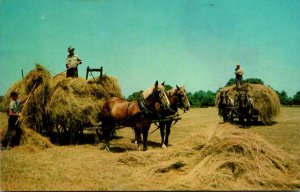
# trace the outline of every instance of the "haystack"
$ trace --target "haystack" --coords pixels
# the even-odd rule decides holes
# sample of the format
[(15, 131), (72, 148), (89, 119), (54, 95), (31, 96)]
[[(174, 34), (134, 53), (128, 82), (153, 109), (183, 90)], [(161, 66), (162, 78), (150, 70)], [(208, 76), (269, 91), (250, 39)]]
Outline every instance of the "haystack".
[[(241, 88), (241, 90), (247, 90), (248, 95), (254, 100), (254, 107), (255, 109), (258, 113), (262, 122), (265, 124), (271, 124), (274, 119), (280, 112), (280, 101), (277, 94), (270, 88), (260, 84), (255, 84), (245, 83)], [(222, 88), (220, 91), (228, 91), (228, 95), (232, 98), (236, 100), (238, 95), (235, 84), (231, 86)], [(217, 104), (220, 97), (220, 92), (218, 92), (216, 96), (216, 102)]]
[(27, 98), (29, 95), (30, 97), (22, 111), (23, 118), (22, 122), (24, 122), (32, 128), (39, 132), (42, 131), (46, 121), (45, 118), (45, 106), (50, 96), (50, 82), (51, 76), (49, 72), (40, 64), (36, 64), (35, 68), (26, 75), (24, 79), (19, 81), (13, 85), (6, 93), (3, 98), (2, 106), (4, 106), (4, 110), (8, 110), (8, 106), (10, 101), (10, 95), (11, 91), (17, 91), (19, 94), (19, 99), (21, 100)]

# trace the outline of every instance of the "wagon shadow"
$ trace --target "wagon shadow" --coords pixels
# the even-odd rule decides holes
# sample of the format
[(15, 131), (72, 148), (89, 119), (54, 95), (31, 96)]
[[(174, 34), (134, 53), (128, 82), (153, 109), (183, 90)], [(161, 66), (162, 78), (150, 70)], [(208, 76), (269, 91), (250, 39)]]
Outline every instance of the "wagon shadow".
[(275, 121), (273, 121), (268, 124), (264, 124), (262, 121), (252, 122), (251, 123), (249, 127), (244, 127), (238, 122), (240, 121), (234, 121), (230, 122), (219, 122), (219, 124), (226, 124), (226, 123), (238, 126), (241, 128), (247, 129), (252, 127), (250, 126), (271, 126), (275, 124), (277, 124), (277, 122)]

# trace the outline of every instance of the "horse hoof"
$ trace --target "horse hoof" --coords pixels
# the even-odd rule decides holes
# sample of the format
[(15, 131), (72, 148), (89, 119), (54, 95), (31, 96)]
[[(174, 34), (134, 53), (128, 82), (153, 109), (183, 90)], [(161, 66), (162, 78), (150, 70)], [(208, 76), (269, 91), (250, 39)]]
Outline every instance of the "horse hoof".
[(162, 146), (163, 149), (167, 148), (167, 147), (164, 143)]
[(139, 146), (137, 150), (139, 151), (143, 151), (143, 148)]
[(103, 146), (101, 149), (105, 151), (110, 152), (110, 148), (108, 146), (104, 145)]

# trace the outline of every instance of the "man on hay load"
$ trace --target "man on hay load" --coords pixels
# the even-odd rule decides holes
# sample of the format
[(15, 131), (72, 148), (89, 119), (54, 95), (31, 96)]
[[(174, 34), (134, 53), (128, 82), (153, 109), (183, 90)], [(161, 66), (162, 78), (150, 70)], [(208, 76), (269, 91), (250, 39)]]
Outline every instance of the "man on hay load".
[(75, 47), (74, 49), (71, 45), (69, 48), (68, 46), (68, 50), (69, 54), (66, 59), (67, 75), (67, 77), (73, 77), (77, 78), (78, 76), (78, 65), (81, 64), (82, 64), (82, 60), (77, 56), (79, 55), (74, 54)]
[(243, 78), (242, 77), (244, 73), (243, 72), (242, 67), (241, 69), (240, 64), (237, 64), (235, 69), (236, 81), (236, 87), (238, 91), (238, 86), (241, 86), (242, 84)]

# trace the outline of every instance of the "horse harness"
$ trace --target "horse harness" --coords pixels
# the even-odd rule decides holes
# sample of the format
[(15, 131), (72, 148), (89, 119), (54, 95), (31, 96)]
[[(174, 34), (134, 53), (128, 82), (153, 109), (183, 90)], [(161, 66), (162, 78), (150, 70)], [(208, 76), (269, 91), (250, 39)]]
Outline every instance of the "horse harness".
[[(159, 112), (159, 110), (147, 106), (147, 103), (143, 95), (144, 94), (140, 94), (137, 100), (139, 108), (140, 108), (142, 114), (146, 116), (151, 118), (151, 119), (157, 116), (159, 117), (161, 116)], [(155, 95), (154, 96), (155, 98)]]

